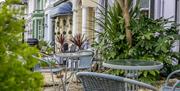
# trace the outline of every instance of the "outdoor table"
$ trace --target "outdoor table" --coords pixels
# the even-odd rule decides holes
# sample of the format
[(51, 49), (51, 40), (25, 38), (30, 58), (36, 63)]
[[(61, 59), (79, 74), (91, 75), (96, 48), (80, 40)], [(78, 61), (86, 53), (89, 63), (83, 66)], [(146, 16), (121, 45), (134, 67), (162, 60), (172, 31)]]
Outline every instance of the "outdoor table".
[[(124, 70), (125, 72), (125, 77), (127, 78), (131, 78), (137, 80), (139, 75), (138, 72), (138, 71), (147, 70), (158, 70), (162, 68), (163, 67), (163, 63), (155, 61), (147, 61), (143, 60), (131, 59), (121, 59), (119, 60), (115, 60), (107, 61), (103, 62), (103, 66), (108, 68), (115, 69)], [(126, 83), (125, 85), (126, 91), (130, 91), (128, 90), (133, 91), (138, 89), (138, 87), (137, 86), (131, 85)]]
[(162, 68), (163, 67), (163, 63), (156, 61), (149, 61), (134, 59), (121, 59), (119, 60), (115, 60), (107, 61), (103, 62), (103, 66), (108, 68), (115, 69), (124, 70), (125, 72), (125, 76), (128, 77), (132, 78), (134, 79), (138, 77), (138, 71), (147, 70), (158, 70)]
[[(65, 71), (65, 78), (63, 84), (64, 82), (64, 91), (67, 91), (69, 86), (70, 85), (66, 85), (68, 79), (69, 79), (73, 76), (71, 75), (75, 75), (77, 71), (78, 67), (78, 60), (73, 60), (73, 58), (78, 58), (84, 56), (92, 55), (92, 53), (88, 52), (82, 52), (84, 51), (80, 52), (68, 53), (59, 53), (55, 55), (59, 57), (67, 58), (66, 62)], [(68, 69), (67, 65), (69, 61), (73, 62), (71, 63), (71, 68), (72, 68), (71, 73), (69, 77), (67, 77), (67, 73)], [(74, 64), (74, 68), (73, 69), (73, 65), (72, 64)]]

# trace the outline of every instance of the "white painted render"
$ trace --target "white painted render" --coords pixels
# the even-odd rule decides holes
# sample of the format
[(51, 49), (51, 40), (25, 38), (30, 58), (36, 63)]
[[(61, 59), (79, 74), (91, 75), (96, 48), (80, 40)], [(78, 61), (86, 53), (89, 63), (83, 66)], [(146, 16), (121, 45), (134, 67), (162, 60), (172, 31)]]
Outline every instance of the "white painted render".
[(34, 0), (28, 0), (28, 14), (32, 14), (34, 10), (35, 6), (34, 8), (35, 4), (34, 6)]
[(52, 27), (53, 25), (52, 24), (51, 13), (53, 9), (53, 4), (58, 0), (47, 0), (46, 4), (45, 2), (44, 13), (45, 13), (44, 16), (45, 14), (44, 19), (45, 17), (45, 23), (44, 21), (45, 26), (44, 29), (45, 27), (44, 32), (45, 34), (44, 39), (46, 42), (51, 43), (53, 40), (52, 41), (53, 37), (53, 33), (52, 35), (53, 32)]
[(28, 0), (27, 13), (27, 15), (25, 19), (26, 19), (26, 23), (25, 28), (26, 26), (25, 30), (26, 30), (24, 34), (25, 34), (24, 39), (27, 40), (28, 38), (32, 38), (33, 25), (32, 21), (33, 22), (32, 16), (34, 9), (34, 0)]
[(44, 40), (48, 42), (52, 42), (52, 31), (53, 33), (52, 26), (52, 20), (50, 15), (51, 9), (47, 10), (45, 12), (45, 33)]
[(170, 19), (174, 21), (175, 19), (175, 9), (176, 3), (175, 5), (175, 0), (163, 0), (163, 2), (162, 2), (164, 6), (162, 10), (163, 10), (163, 16), (164, 18), (168, 18), (173, 17)]

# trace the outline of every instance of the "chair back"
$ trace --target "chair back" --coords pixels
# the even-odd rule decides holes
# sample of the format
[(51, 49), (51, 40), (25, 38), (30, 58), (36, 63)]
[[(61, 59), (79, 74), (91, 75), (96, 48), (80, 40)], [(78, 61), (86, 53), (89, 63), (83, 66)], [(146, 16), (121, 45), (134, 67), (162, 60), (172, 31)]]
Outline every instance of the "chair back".
[[(78, 72), (77, 74), (77, 78), (82, 82), (84, 89), (84, 91), (139, 91), (140, 87), (142, 90), (142, 91), (146, 91), (147, 89), (152, 91), (159, 91), (156, 88), (150, 85), (140, 82), (126, 78), (112, 75), (99, 73), (91, 72)], [(132, 88), (132, 89), (128, 89), (129, 86), (132, 86), (129, 88)], [(133, 86), (138, 87), (133, 89), (134, 88), (133, 87)]]
[(93, 55), (94, 54), (90, 51), (83, 51), (87, 53), (88, 52), (90, 54), (88, 55), (80, 56), (79, 59), (78, 69), (91, 69), (92, 65)]
[(169, 86), (168, 83), (170, 78), (173, 76), (177, 75), (178, 77), (176, 78), (180, 77), (180, 70), (177, 70), (169, 74), (167, 78), (163, 87), (162, 86), (162, 91), (180, 91), (180, 85), (179, 87), (180, 83), (180, 79), (179, 78), (173, 86)]

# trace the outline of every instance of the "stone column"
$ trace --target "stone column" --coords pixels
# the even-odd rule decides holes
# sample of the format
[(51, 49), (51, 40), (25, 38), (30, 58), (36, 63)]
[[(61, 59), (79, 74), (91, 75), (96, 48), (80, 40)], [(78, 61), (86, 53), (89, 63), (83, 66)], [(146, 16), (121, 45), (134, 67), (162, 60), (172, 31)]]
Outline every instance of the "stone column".
[(72, 34), (73, 36), (77, 34), (78, 32), (78, 2), (81, 0), (72, 0), (73, 7), (72, 11), (73, 9), (73, 19), (72, 30)]
[(83, 7), (82, 10), (82, 34), (84, 34), (87, 38), (88, 33), (87, 35), (88, 31), (87, 33), (88, 29), (88, 26), (87, 21), (88, 23), (88, 18), (87, 18), (89, 14), (88, 9), (87, 7)]

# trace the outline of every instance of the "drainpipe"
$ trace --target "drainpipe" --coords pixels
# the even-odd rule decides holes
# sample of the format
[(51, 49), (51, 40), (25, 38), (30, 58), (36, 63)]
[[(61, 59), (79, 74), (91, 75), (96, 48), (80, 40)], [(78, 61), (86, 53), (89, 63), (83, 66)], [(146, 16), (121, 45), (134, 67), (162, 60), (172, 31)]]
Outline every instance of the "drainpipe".
[(108, 7), (108, 0), (105, 0), (105, 26), (106, 24), (107, 17), (107, 13), (108, 9), (107, 11)]
[(162, 0), (162, 16), (164, 19), (164, 4), (165, 4), (164, 0)]
[(52, 41), (53, 49), (53, 53), (55, 53), (55, 18), (53, 17), (51, 17), (52, 21)]

